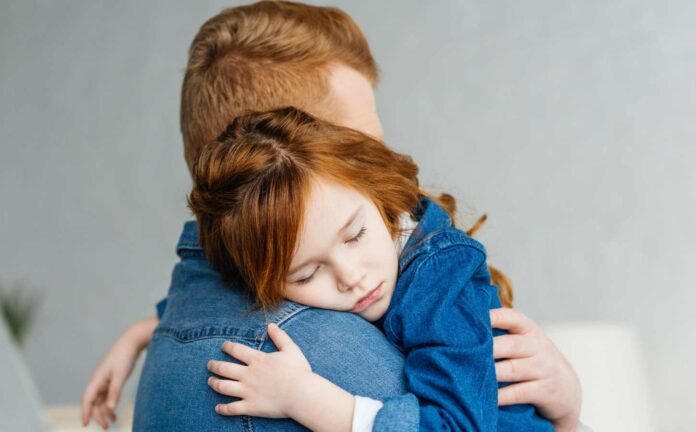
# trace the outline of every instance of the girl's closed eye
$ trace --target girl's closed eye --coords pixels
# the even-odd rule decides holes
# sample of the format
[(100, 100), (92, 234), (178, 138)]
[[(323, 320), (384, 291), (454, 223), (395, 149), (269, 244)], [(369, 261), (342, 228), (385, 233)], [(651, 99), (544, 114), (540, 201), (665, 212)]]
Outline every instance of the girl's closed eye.
[(296, 284), (300, 284), (300, 285), (309, 283), (314, 277), (319, 268), (319, 266), (318, 265), (315, 269), (315, 271), (310, 275), (301, 279), (295, 281)]
[(360, 230), (358, 234), (352, 238), (346, 241), (346, 243), (357, 243), (361, 237), (365, 234), (366, 230), (367, 229), (363, 226)]

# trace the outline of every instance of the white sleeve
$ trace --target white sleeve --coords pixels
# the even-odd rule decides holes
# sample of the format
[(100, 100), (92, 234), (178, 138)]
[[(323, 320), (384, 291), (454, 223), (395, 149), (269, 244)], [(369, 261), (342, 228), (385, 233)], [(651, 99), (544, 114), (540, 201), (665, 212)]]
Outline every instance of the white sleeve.
[[(362, 397), (356, 395), (352, 423), (352, 432), (372, 432), (374, 422), (378, 412), (383, 406), (382, 402), (366, 397)], [(593, 432), (593, 430), (581, 422), (580, 421), (577, 432)]]
[(383, 406), (382, 402), (367, 397), (355, 396), (355, 401), (352, 425), (352, 432), (372, 432), (374, 422), (378, 412)]
[(581, 422), (580, 422), (578, 427), (577, 432), (593, 432), (593, 430)]

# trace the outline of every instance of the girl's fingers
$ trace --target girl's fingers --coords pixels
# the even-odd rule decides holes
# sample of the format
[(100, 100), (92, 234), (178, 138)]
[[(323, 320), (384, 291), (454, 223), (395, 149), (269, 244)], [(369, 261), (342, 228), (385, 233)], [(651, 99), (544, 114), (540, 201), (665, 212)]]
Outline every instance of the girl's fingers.
[(120, 395), (121, 390), (123, 385), (123, 379), (119, 377), (113, 376), (110, 382), (108, 390), (108, 394), (106, 400), (106, 404), (109, 409), (113, 411), (116, 407), (119, 401)]
[(526, 403), (534, 404), (535, 402), (534, 395), (538, 394), (539, 389), (537, 388), (539, 384), (538, 381), (531, 381), (527, 382), (519, 383), (498, 389), (498, 405), (503, 406)]
[(495, 363), (496, 378), (498, 382), (517, 382), (534, 380), (542, 378), (539, 369), (534, 367), (534, 362), (529, 359), (510, 359)]
[(81, 409), (82, 421), (82, 425), (86, 427), (88, 425), (92, 415), (93, 406), (92, 406), (91, 402), (86, 404), (83, 396), (83, 399)]
[(105, 391), (106, 389), (107, 378), (103, 376), (93, 377), (90, 381), (82, 397), (81, 405), (82, 419), (83, 425), (86, 426), (92, 413), (95, 402), (100, 391)]
[(495, 359), (506, 358), (525, 358), (533, 356), (535, 353), (535, 348), (530, 340), (524, 338), (524, 336), (514, 335), (507, 334), (495, 337), (494, 340), (493, 353)]
[(116, 416), (115, 411), (108, 406), (109, 405), (104, 405), (104, 407), (106, 414), (107, 418), (113, 423), (117, 422), (116, 421)]
[(490, 310), (490, 314), (491, 324), (493, 328), (507, 330), (511, 333), (516, 334), (525, 334), (531, 331), (535, 328), (535, 323), (525, 315), (515, 309), (509, 308), (499, 308)]
[(241, 344), (228, 341), (225, 341), (222, 346), (222, 350), (230, 356), (239, 360), (246, 364), (250, 364), (252, 362), (260, 356), (265, 354), (261, 352)]
[(244, 400), (240, 401), (234, 402), (226, 404), (220, 404), (215, 406), (215, 410), (218, 414), (228, 416), (249, 415), (253, 414), (249, 410)]
[(208, 380), (208, 384), (212, 389), (218, 393), (223, 395), (237, 397), (242, 399), (242, 390), (241, 385), (238, 381), (230, 380), (225, 380), (214, 377), (210, 377)]
[(281, 351), (291, 350), (298, 348), (294, 342), (287, 333), (283, 330), (277, 325), (272, 323), (268, 325), (268, 332), (269, 336), (280, 352)]
[(105, 403), (102, 403), (99, 407), (100, 409), (107, 428), (109, 427), (110, 423), (111, 423), (115, 420), (115, 416), (111, 410), (107, 407)]
[(93, 413), (93, 417), (97, 424), (104, 429), (106, 429), (108, 425), (106, 418), (103, 411), (103, 405), (101, 404), (97, 404), (94, 406)]
[(210, 360), (208, 363), (208, 370), (213, 373), (222, 377), (232, 379), (239, 381), (244, 373), (245, 366), (231, 362)]

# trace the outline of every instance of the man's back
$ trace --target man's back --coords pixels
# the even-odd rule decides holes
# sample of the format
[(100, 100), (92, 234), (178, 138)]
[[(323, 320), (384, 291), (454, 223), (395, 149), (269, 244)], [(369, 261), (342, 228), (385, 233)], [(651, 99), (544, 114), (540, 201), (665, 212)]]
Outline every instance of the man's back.
[[(232, 287), (224, 282), (205, 260), (198, 244), (196, 224), (191, 221), (185, 225), (177, 250), (181, 260), (174, 269), (165, 311), (152, 339), (138, 389), (133, 431), (216, 431), (281, 431), (306, 430), (290, 419), (277, 420), (246, 417), (224, 417), (214, 411), (215, 404), (233, 401), (212, 391), (207, 385), (207, 362), (212, 359), (232, 361), (221, 349), (223, 341), (230, 340), (269, 352), (277, 350), (267, 337), (266, 324), (271, 322), (279, 324), (301, 348), (313, 370), (353, 394), (379, 399), (402, 394), (406, 391), (402, 375), (403, 357), (375, 327), (354, 314), (309, 308), (295, 303), (285, 303), (271, 312), (254, 311), (251, 296), (241, 287)], [(407, 426), (416, 431), (417, 418)], [(393, 424), (403, 430), (404, 424), (395, 420)]]

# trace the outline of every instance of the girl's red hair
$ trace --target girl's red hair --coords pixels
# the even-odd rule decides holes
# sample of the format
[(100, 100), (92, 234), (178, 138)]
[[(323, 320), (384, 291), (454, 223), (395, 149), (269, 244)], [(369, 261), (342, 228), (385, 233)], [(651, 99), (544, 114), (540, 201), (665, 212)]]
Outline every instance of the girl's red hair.
[[(236, 118), (217, 140), (204, 148), (192, 171), (194, 184), (188, 202), (198, 221), (201, 245), (211, 265), (228, 281), (242, 279), (252, 290), (258, 305), (265, 309), (274, 307), (283, 300), (283, 290), (303, 222), (304, 211), (312, 179), (320, 178), (353, 188), (372, 200), (378, 208), (389, 231), (394, 238), (398, 233), (400, 216), (415, 209), (419, 201), (418, 168), (411, 157), (397, 153), (383, 143), (360, 132), (317, 119), (295, 108), (284, 108), (264, 113), (250, 113)], [(453, 214), (455, 201), (442, 198), (441, 203)]]

